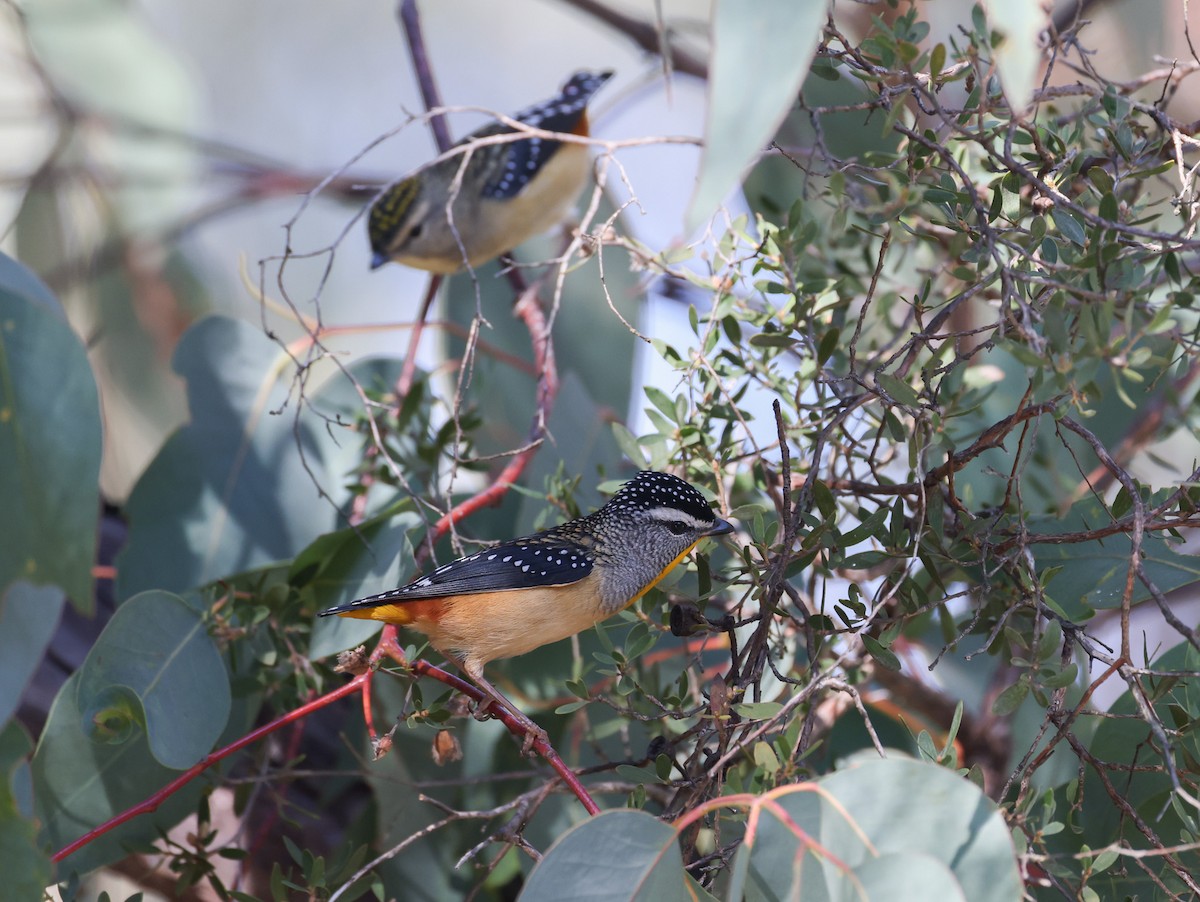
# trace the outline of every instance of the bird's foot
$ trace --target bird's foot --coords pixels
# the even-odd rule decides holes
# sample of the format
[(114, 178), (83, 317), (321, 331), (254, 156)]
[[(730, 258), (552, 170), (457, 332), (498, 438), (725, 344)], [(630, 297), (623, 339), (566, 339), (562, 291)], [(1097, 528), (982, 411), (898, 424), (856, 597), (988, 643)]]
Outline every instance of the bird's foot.
[(550, 747), (548, 733), (543, 729), (531, 722), (523, 725), (525, 728), (525, 733), (522, 745), (521, 755), (528, 758), (534, 757), (537, 753), (534, 747), (540, 740), (548, 748)]
[[(514, 711), (508, 711), (522, 727), (524, 732), (524, 737), (522, 741), (522, 756), (527, 757), (534, 757), (537, 753), (534, 747), (540, 740), (549, 748), (549, 740), (548, 733), (524, 715)], [(493, 699), (483, 699), (474, 707), (473, 716), (480, 721), (484, 721), (496, 716), (496, 710), (501, 706)]]

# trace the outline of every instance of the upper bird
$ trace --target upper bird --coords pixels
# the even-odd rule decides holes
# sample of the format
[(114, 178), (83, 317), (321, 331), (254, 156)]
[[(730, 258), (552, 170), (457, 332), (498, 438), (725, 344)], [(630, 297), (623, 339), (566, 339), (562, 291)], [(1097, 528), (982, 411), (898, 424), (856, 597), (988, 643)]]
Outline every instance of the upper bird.
[[(391, 260), (435, 273), (450, 274), (468, 265), (479, 266), (561, 222), (569, 206), (576, 201), (586, 182), (591, 162), (585, 145), (534, 136), (478, 146), (467, 153), (453, 155), (388, 187), (372, 206), (367, 228), (373, 253), (372, 270)], [(588, 136), (587, 104), (592, 96), (613, 74), (608, 71), (597, 73), (581, 71), (570, 77), (557, 96), (516, 113), (512, 118), (528, 126), (545, 131)], [(518, 133), (516, 129), (497, 121), (471, 133), (455, 147), (468, 145), (487, 137)]]
[(715, 515), (699, 491), (679, 478), (663, 472), (641, 471), (594, 514), (457, 559), (398, 589), (358, 600), (321, 612), (408, 626), (425, 634), (436, 649), (459, 665), (489, 696), (512, 712), (527, 727), (541, 732), (483, 677), (483, 665), (493, 660), (518, 655), (582, 631), (632, 604), (664, 577), (702, 538), (730, 533), (732, 525)]

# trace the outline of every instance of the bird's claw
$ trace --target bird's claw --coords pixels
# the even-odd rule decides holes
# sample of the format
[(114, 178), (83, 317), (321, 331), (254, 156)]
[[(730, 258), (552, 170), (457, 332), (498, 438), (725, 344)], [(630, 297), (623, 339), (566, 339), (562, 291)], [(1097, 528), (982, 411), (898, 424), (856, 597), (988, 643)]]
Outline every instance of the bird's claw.
[[(524, 732), (521, 754), (525, 757), (534, 757), (537, 753), (534, 747), (541, 741), (549, 748), (549, 737), (547, 732), (526, 717), (522, 716), (517, 718)], [(475, 718), (480, 721), (485, 721), (497, 716), (495, 710), (498, 706), (493, 699), (483, 699), (477, 703), (472, 713)]]

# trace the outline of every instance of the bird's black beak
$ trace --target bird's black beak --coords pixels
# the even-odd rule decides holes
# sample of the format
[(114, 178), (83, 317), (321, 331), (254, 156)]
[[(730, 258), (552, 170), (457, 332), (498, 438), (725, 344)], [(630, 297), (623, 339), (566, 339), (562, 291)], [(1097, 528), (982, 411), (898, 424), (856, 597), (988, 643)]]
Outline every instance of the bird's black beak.
[(381, 252), (377, 252), (373, 254), (370, 265), (370, 269), (373, 271), (379, 268), (388, 262), (390, 258), (385, 254)]
[(724, 535), (731, 533), (734, 529), (733, 525), (727, 521), (718, 517), (712, 526), (701, 535), (707, 537), (712, 537)]

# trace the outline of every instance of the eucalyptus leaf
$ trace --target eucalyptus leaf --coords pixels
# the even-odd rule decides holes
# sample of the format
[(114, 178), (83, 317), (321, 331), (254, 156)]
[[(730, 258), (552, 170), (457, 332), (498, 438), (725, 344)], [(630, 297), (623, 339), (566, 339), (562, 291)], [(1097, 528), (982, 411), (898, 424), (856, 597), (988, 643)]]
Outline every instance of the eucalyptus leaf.
[[(685, 230), (692, 233), (738, 185), (745, 172), (769, 142), (796, 101), (822, 30), (828, 6), (827, 0), (764, 0), (751, 4), (728, 0), (716, 0), (711, 13), (712, 46), (708, 84), (708, 111), (700, 175), (686, 215)], [(754, 89), (747, 91), (746, 72), (755, 72)]]
[(0, 496), (5, 499), (4, 517), (0, 517), (0, 590), (18, 578), (35, 585), (59, 585), (82, 613), (92, 612), (91, 568), (96, 543), (101, 435), (99, 404), (95, 382), (83, 345), (62, 317), (51, 295), (30, 271), (0, 253), (0, 462)]

